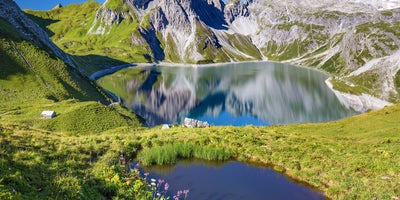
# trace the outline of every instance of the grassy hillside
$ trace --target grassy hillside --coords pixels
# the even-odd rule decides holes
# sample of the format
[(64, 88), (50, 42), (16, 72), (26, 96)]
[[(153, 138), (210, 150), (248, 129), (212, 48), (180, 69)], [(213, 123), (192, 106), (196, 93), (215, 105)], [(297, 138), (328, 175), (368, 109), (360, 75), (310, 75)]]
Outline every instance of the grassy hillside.
[[(112, 160), (114, 155), (104, 158), (108, 162), (94, 162), (106, 152), (115, 152), (120, 146), (104, 147), (96, 140), (84, 142), (90, 146), (83, 147), (76, 135), (86, 135), (117, 131), (141, 129), (142, 126), (138, 117), (125, 109), (118, 105), (106, 106), (102, 104), (109, 100), (93, 83), (50, 53), (30, 41), (24, 39), (18, 31), (4, 20), (0, 19), (0, 155), (0, 199), (103, 199), (118, 196), (122, 198), (129, 198), (136, 192), (134, 196), (146, 198), (151, 195), (145, 187), (143, 180), (136, 178), (133, 173), (127, 174), (125, 168), (118, 165), (119, 160)], [(126, 173), (125, 177), (135, 181), (135, 191), (124, 191), (121, 180), (114, 177), (117, 173), (123, 176), (122, 172)], [(57, 112), (57, 117), (53, 119), (41, 119), (40, 114), (44, 110), (53, 110)], [(114, 180), (110, 183), (104, 183), (104, 177), (109, 176)], [(93, 167), (98, 171), (94, 174), (87, 169)]]
[[(398, 121), (400, 117), (400, 104), (395, 106), (334, 122), (315, 124), (263, 127), (215, 127), (203, 129), (189, 129), (177, 127), (162, 132), (159, 127), (151, 129), (142, 129), (122, 128), (106, 131), (101, 134), (73, 135), (57, 131), (47, 131), (42, 129), (14, 124), (8, 124), (7, 120), (0, 120), (0, 197), (15, 197), (23, 199), (64, 198), (101, 199), (125, 195), (138, 196), (143, 194), (138, 192), (141, 185), (135, 173), (126, 173), (126, 164), (140, 153), (140, 158), (152, 164), (158, 155), (165, 162), (171, 162), (183, 155), (207, 158), (212, 154), (216, 158), (230, 156), (239, 160), (255, 162), (269, 166), (293, 178), (311, 185), (325, 192), (327, 196), (333, 199), (399, 199), (400, 139)], [(174, 154), (174, 148), (184, 153)]]
[[(98, 132), (122, 126), (140, 126), (138, 118), (130, 112), (124, 110), (118, 106), (108, 107), (96, 102), (106, 102), (107, 98), (93, 83), (63, 62), (31, 42), (26, 40), (12, 27), (5, 20), (0, 19), (0, 58), (2, 62), (0, 64), (0, 100), (2, 103), (0, 106), (0, 118), (9, 122), (27, 126), (34, 128), (39, 127), (49, 130), (64, 131), (72, 133), (76, 133), (80, 132), (85, 133)], [(40, 114), (42, 110), (55, 110), (60, 116), (50, 121), (40, 119)], [(101, 117), (107, 113), (108, 118)]]
[[(95, 34), (94, 32), (100, 27), (105, 25), (100, 21), (94, 22), (95, 15), (101, 5), (94, 1), (88, 1), (82, 4), (74, 4), (66, 6), (62, 8), (48, 11), (41, 11), (25, 10), (29, 17), (42, 27), (46, 29), (53, 42), (66, 52), (74, 56), (75, 60), (80, 63), (84, 70), (90, 74), (102, 67), (118, 65), (124, 62), (148, 62), (149, 57), (147, 53), (152, 51), (146, 46), (145, 42), (141, 43), (137, 43), (131, 38), (131, 34), (141, 37), (137, 29), (139, 23), (135, 17), (129, 16), (119, 24), (115, 24), (112, 28), (105, 30), (106, 34)], [(119, 5), (110, 5), (113, 7)]]

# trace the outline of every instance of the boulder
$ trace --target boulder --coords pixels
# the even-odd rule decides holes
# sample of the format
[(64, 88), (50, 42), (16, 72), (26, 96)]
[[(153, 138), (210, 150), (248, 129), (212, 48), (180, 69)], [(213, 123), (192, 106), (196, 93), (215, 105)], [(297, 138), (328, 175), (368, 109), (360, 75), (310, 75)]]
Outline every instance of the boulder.
[(204, 122), (202, 121), (189, 118), (185, 118), (184, 121), (184, 126), (188, 128), (201, 128), (210, 127), (209, 123), (208, 122)]
[(169, 128), (171, 128), (169, 124), (163, 124), (161, 130), (171, 129)]

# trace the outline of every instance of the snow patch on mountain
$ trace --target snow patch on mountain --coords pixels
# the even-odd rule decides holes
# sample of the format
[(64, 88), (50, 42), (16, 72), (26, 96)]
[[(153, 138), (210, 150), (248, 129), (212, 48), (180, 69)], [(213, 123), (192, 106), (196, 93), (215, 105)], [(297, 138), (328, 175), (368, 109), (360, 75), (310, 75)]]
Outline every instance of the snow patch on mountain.
[(242, 16), (235, 19), (230, 26), (230, 29), (234, 32), (244, 35), (248, 36), (249, 35), (253, 35), (257, 33), (260, 29), (258, 24), (257, 22), (246, 17), (245, 17)]
[(400, 8), (400, 1), (398, 0), (348, 0), (348, 1), (357, 3), (362, 4), (370, 5), (379, 10), (387, 10), (391, 9)]

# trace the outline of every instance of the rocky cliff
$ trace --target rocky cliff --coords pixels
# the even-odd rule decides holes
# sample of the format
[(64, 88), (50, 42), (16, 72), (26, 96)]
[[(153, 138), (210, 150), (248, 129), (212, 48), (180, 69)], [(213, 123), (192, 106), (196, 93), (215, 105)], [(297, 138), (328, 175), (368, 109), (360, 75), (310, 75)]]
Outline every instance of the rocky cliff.
[[(335, 3), (331, 1), (318, 2), (313, 0), (297, 2), (298, 1), (270, 1), (255, 1), (249, 5), (250, 13), (248, 17), (240, 17), (232, 22), (231, 28), (250, 37), (256, 46), (262, 51), (263, 55), (273, 60), (279, 60), (306, 66), (311, 66), (319, 68), (339, 76), (340, 80), (354, 86), (359, 86), (362, 91), (384, 99), (389, 100), (398, 99), (398, 94), (393, 80), (400, 68), (399, 61), (397, 56), (400, 43), (400, 32), (395, 29), (399, 26), (399, 9), (384, 10), (390, 6), (371, 4), (364, 2), (342, 0)], [(251, 28), (248, 24), (254, 24)]]
[(154, 60), (161, 61), (175, 62), (198, 63), (221, 62), (245, 60), (253, 60), (262, 59), (262, 55), (251, 41), (249, 37), (237, 34), (229, 30), (229, 26), (225, 18), (225, 14), (231, 20), (241, 14), (240, 9), (232, 8), (225, 13), (225, 4), (222, 0), (194, 1), (164, 0), (144, 1), (127, 0), (123, 3), (111, 0), (107, 0), (99, 10), (88, 34), (108, 34), (114, 25), (121, 24), (123, 20), (130, 18), (137, 21), (140, 25), (137, 29), (141, 35), (134, 35), (132, 39), (145, 41), (151, 48), (151, 55)]

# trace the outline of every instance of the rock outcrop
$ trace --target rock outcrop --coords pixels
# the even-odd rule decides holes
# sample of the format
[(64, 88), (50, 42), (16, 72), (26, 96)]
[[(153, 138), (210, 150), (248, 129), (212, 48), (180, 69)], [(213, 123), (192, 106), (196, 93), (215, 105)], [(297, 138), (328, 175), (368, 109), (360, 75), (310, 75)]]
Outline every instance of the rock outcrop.
[[(191, 1), (169, 0), (129, 0), (119, 7), (113, 9), (109, 5), (114, 0), (107, 0), (99, 10), (88, 34), (108, 34), (113, 27), (116, 26), (126, 19), (135, 19), (141, 24), (137, 29), (140, 34), (133, 37), (142, 37), (151, 48), (150, 54), (155, 61), (162, 61), (192, 63), (226, 62), (244, 60), (258, 60), (262, 59), (262, 55), (256, 47), (247, 36), (238, 36), (234, 33), (229, 31), (229, 24), (226, 19), (225, 14), (225, 3), (221, 0), (207, 0)], [(231, 19), (238, 15), (245, 15), (249, 13), (241, 9), (231, 8)]]
[(55, 10), (63, 7), (62, 4), (58, 3), (60, 4), (58, 4), (51, 9), (51, 10)]
[(205, 128), (210, 127), (209, 123), (207, 122), (202, 121), (189, 118), (185, 118), (184, 121), (184, 126), (188, 128)]

